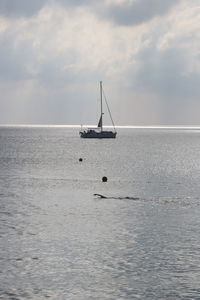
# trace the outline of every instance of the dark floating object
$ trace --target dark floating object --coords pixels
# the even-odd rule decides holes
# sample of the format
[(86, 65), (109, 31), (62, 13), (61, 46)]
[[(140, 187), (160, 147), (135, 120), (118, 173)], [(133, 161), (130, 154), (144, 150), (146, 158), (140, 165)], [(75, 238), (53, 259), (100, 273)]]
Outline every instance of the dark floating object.
[(121, 200), (125, 199), (132, 200), (140, 200), (140, 198), (136, 197), (128, 197), (130, 196), (122, 197), (111, 197), (113, 196), (109, 197), (99, 194), (94, 194), (94, 196), (96, 196), (102, 199), (116, 199)]
[(93, 195), (103, 199), (107, 199), (107, 197), (100, 194), (95, 194), (97, 193), (93, 194)]
[(82, 162), (84, 160), (81, 158), (79, 158), (79, 161)]
[(102, 182), (107, 182), (107, 177), (105, 176), (102, 177)]

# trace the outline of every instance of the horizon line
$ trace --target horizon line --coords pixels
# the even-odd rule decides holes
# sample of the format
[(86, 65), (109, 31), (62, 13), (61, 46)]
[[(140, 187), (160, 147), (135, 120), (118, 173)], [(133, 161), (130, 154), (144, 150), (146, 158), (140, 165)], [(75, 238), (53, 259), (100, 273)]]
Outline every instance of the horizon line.
[[(200, 129), (200, 125), (116, 125), (115, 128), (122, 129)], [(38, 127), (42, 127), (46, 128), (50, 127), (61, 128), (80, 128), (80, 129), (85, 127), (90, 128), (97, 128), (97, 126), (95, 125), (89, 125), (65, 124), (0, 124), (0, 127), (32, 127), (30, 128)], [(112, 128), (114, 127), (110, 125), (106, 125), (103, 127), (108, 128)]]

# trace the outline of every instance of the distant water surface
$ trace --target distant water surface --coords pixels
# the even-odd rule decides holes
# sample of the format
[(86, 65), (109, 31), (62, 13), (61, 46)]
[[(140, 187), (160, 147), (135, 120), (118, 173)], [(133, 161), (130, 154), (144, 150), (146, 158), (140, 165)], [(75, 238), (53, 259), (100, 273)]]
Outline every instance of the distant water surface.
[[(200, 299), (200, 134), (200, 130), (166, 129), (119, 129), (117, 138), (109, 140), (97, 140), (79, 139), (78, 128), (0, 127), (0, 299), (6, 300), (31, 299), (87, 300), (150, 299)], [(92, 194), (102, 194), (109, 199), (100, 199)], [(100, 181), (103, 176), (109, 177), (107, 184)], [(137, 200), (124, 199), (126, 196), (140, 198)], [(79, 162), (80, 156), (84, 161)]]

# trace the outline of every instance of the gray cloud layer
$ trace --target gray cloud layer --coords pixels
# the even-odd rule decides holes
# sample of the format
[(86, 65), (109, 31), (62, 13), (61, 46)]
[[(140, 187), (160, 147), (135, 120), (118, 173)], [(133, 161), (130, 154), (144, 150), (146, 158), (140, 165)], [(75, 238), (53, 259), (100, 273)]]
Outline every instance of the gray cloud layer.
[(82, 1), (84, 0), (36, 0), (32, 1), (24, 0), (14, 0), (10, 1), (6, 0), (0, 0), (0, 14), (9, 17), (18, 17), (23, 16), (27, 17), (35, 14), (40, 11), (40, 9), (49, 3), (59, 3), (66, 7), (88, 5), (95, 10), (96, 14), (100, 16), (108, 19), (117, 24), (126, 26), (133, 25), (137, 25), (146, 22), (159, 15), (163, 15), (169, 11), (173, 6), (177, 4), (180, 0), (169, 0), (165, 1), (161, 0), (136, 0), (132, 3), (128, 3), (114, 4), (106, 5), (103, 1), (99, 4), (95, 1), (88, 0)]
[(9, 17), (18, 17), (23, 16), (28, 17), (32, 15), (37, 14), (46, 4), (55, 3), (59, 3), (65, 6), (76, 6), (85, 5), (91, 2), (91, 0), (84, 0), (86, 1), (80, 0), (32, 0), (34, 1), (26, 0), (11, 0), (13, 1), (7, 0), (1, 0), (0, 3), (0, 14)]
[(190, 54), (186, 51), (184, 52), (178, 48), (173, 48), (162, 50), (158, 50), (154, 48), (148, 48), (143, 51), (138, 55), (137, 60), (140, 64), (140, 68), (135, 75), (135, 81), (138, 88), (143, 89), (162, 95), (164, 94), (169, 100), (171, 97), (181, 101), (186, 98), (190, 99), (191, 95), (194, 97), (197, 97), (200, 91), (199, 80), (199, 74), (191, 73), (188, 72), (188, 65), (192, 58)]
[(108, 9), (104, 13), (104, 15), (108, 18), (112, 20), (116, 23), (122, 25), (137, 25), (142, 23), (148, 21), (157, 16), (166, 14), (173, 6), (177, 4), (180, 0), (169, 0), (165, 1), (161, 0), (136, 0), (136, 1), (130, 4), (115, 4), (109, 5)]
[(35, 14), (46, 4), (48, 0), (36, 0), (32, 1), (22, 0), (11, 0), (13, 1), (7, 0), (1, 0), (0, 3), (0, 14), (9, 17), (30, 16)]

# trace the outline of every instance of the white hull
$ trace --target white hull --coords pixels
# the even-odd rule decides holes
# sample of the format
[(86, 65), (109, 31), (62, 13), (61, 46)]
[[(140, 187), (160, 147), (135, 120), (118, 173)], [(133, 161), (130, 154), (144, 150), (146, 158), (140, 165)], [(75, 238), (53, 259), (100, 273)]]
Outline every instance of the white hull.
[(100, 132), (93, 130), (88, 130), (86, 131), (81, 131), (80, 133), (80, 137), (83, 138), (100, 138), (98, 139), (107, 138), (116, 138), (116, 134), (118, 133), (111, 131), (100, 131)]

